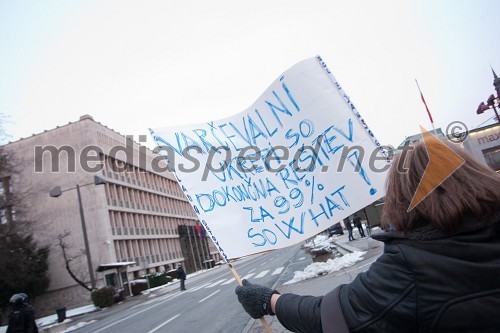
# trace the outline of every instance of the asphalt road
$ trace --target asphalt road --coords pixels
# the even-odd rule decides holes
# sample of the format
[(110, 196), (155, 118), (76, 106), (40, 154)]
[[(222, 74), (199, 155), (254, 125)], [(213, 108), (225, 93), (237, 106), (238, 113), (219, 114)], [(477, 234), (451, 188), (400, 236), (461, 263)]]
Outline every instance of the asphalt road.
[[(216, 333), (226, 332), (237, 333), (242, 332), (250, 319), (237, 300), (234, 290), (237, 285), (231, 273), (225, 266), (221, 267), (199, 275), (191, 277), (186, 280), (187, 291), (174, 290), (129, 307), (123, 305), (120, 311), (101, 311), (92, 318), (93, 322), (74, 331), (85, 333), (118, 332), (116, 333), (193, 332)], [(285, 281), (278, 281), (279, 277), (290, 274), (290, 266), (295, 270), (299, 270), (311, 262), (309, 258), (304, 257), (300, 249), (301, 244), (273, 252), (254, 256), (234, 262), (234, 266), (241, 277), (250, 279), (250, 281), (271, 287), (276, 283)]]

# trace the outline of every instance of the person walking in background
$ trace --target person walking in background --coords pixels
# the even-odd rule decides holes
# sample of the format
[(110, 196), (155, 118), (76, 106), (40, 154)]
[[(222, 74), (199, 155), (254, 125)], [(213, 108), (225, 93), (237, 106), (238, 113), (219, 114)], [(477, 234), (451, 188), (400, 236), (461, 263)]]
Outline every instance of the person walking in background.
[[(385, 203), (382, 215), (382, 226), (385, 231), (371, 237), (384, 242), (384, 252), (370, 267), (366, 272), (359, 273), (351, 283), (338, 286), (324, 296), (301, 296), (293, 294), (280, 294), (275, 290), (243, 280), (243, 286), (236, 287), (237, 298), (247, 313), (254, 318), (275, 314), (282, 325), (292, 332), (470, 332), (500, 332), (500, 280), (498, 276), (500, 269), (500, 176), (487, 166), (474, 159), (456, 146), (445, 147), (443, 142), (430, 142), (417, 144), (405, 154), (399, 154), (395, 156), (387, 177)], [(431, 167), (427, 151), (442, 159), (436, 163), (450, 163), (450, 148), (465, 161), (410, 211), (410, 204), (424, 175)], [(402, 164), (406, 167), (406, 172), (400, 172)]]
[(180, 280), (180, 287), (181, 291), (182, 291), (186, 290), (185, 286), (186, 274), (182, 266), (183, 265), (179, 265), (177, 269), (177, 273), (178, 277)]
[(365, 236), (361, 221), (361, 217), (360, 217), (356, 214), (355, 214), (353, 219), (353, 223), (355, 227), (357, 227), (360, 234), (361, 238), (364, 238)]
[(11, 307), (11, 311), (8, 316), (8, 325), (6, 333), (38, 333), (38, 329), (34, 317), (34, 309), (28, 302), (28, 296), (24, 293), (15, 294), (10, 298), (9, 303)]
[(350, 221), (349, 217), (345, 217), (343, 221), (346, 229), (348, 232), (349, 241), (355, 240), (355, 238), (353, 236), (353, 228)]

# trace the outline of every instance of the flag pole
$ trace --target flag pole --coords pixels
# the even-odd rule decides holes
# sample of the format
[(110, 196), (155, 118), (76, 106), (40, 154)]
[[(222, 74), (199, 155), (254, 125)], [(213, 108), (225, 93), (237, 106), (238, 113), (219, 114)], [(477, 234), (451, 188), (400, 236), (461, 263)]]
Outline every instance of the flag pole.
[[(242, 282), (241, 278), (231, 263), (227, 262), (226, 263), (229, 269), (233, 275), (238, 284), (238, 285), (242, 286)], [(264, 317), (260, 317), (259, 319), (260, 319), (262, 325), (267, 333), (273, 333), (271, 328), (269, 324), (267, 322)]]
[(417, 79), (415, 79), (416, 84), (418, 89), (419, 90), (422, 101), (425, 107), (431, 123), (434, 134), (436, 134), (433, 119), (426, 102), (424, 98), (423, 94), (418, 83)]

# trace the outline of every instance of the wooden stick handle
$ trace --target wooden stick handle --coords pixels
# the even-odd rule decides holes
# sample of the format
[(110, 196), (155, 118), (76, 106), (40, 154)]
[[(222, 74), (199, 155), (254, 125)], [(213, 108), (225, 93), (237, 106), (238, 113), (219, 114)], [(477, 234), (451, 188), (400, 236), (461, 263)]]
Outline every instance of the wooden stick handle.
[(270, 326), (267, 322), (265, 318), (264, 317), (260, 317), (262, 318), (259, 318), (261, 322), (262, 325), (267, 333), (272, 333), (272, 330)]
[[(227, 263), (229, 269), (235, 278), (238, 284), (238, 285), (242, 286), (242, 282), (241, 278), (234, 268), (230, 263)], [(269, 324), (267, 322), (264, 317), (261, 317), (260, 320), (262, 325), (267, 333), (273, 333), (271, 328)]]
[(229, 262), (228, 265), (227, 263), (229, 269), (235, 278), (238, 284), (238, 285), (242, 286), (242, 281), (239, 275), (234, 268)]

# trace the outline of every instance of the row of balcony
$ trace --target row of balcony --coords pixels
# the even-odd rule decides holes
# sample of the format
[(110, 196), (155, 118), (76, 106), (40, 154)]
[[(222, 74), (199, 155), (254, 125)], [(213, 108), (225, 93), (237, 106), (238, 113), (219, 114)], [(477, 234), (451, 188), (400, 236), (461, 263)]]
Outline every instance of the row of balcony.
[(133, 185), (140, 186), (153, 190), (178, 197), (178, 198), (185, 199), (181, 192), (163, 188), (156, 185), (152, 184), (136, 179), (125, 176), (123, 174), (119, 174), (111, 171), (103, 171), (103, 174), (108, 178), (117, 180), (128, 183)]
[(182, 260), (182, 256), (180, 256), (180, 253), (164, 253), (162, 254), (155, 254), (148, 256), (139, 257), (123, 259), (118, 261), (127, 262), (135, 262), (135, 266), (142, 266), (142, 262), (146, 262), (150, 265), (159, 262), (163, 262), (171, 260), (180, 261)]
[(190, 216), (194, 217), (196, 216), (193, 211), (187, 212), (181, 212), (175, 209), (171, 209), (168, 207), (164, 207), (152, 206), (144, 204), (114, 199), (108, 198), (107, 200), (108, 206), (114, 206), (135, 209), (140, 209), (152, 212), (157, 212), (169, 214), (173, 214), (185, 216)]
[(124, 228), (118, 227), (112, 227), (112, 235), (119, 236), (124, 236), (131, 235), (129, 236), (138, 235), (136, 236), (143, 235), (152, 235), (150, 236), (159, 235), (170, 235), (175, 237), (179, 237), (178, 233), (174, 233), (171, 229), (160, 229), (156, 228), (152, 229), (148, 228), (130, 228), (122, 227)]

